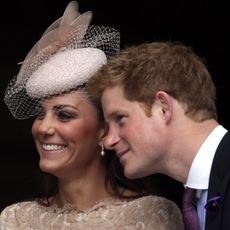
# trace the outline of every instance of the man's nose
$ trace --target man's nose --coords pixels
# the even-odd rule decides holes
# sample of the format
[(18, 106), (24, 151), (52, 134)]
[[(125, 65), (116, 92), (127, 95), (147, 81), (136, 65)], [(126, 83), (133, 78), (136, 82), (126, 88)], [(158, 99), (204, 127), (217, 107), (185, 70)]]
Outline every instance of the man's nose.
[(117, 143), (119, 142), (120, 138), (116, 129), (111, 127), (109, 127), (107, 135), (104, 138), (104, 142), (105, 148), (110, 149), (114, 149)]

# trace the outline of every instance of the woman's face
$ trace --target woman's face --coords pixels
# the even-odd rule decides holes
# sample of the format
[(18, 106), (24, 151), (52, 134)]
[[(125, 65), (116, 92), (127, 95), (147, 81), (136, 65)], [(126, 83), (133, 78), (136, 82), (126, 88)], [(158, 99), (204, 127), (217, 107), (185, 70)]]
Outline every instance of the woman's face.
[(95, 167), (100, 161), (100, 150), (99, 144), (104, 134), (104, 127), (99, 121), (95, 107), (89, 102), (85, 94), (79, 90), (68, 94), (51, 98), (44, 101), (41, 105), (41, 112), (34, 122), (32, 128), (32, 132), (38, 152), (40, 156), (40, 163), (39, 163), (41, 170), (48, 172), (58, 177), (62, 177), (66, 175), (70, 176), (72, 172), (76, 176), (77, 169), (78, 170), (83, 173), (91, 167)]

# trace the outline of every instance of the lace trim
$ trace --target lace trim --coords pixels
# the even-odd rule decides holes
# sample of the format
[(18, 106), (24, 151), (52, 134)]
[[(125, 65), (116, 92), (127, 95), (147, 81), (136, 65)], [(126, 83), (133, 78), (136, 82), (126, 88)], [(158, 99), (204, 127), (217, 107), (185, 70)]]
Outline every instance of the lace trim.
[(120, 200), (112, 198), (108, 198), (96, 202), (95, 205), (90, 208), (86, 209), (80, 207), (74, 204), (66, 203), (62, 208), (58, 207), (55, 201), (49, 206), (48, 207), (44, 206), (41, 206), (49, 212), (51, 212), (59, 214), (74, 212), (81, 213), (85, 213), (87, 214), (97, 210), (106, 206), (111, 206), (109, 205), (117, 206), (126, 203), (128, 203), (128, 201), (124, 200)]

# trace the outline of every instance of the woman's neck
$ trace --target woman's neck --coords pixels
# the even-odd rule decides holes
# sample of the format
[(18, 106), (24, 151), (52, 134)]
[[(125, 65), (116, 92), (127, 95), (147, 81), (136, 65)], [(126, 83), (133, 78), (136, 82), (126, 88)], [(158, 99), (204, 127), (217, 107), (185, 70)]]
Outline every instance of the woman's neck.
[(80, 209), (86, 210), (92, 207), (98, 202), (105, 199), (113, 198), (115, 197), (111, 194), (113, 193), (108, 192), (105, 186), (104, 178), (105, 178), (102, 174), (101, 177), (92, 178), (92, 177), (77, 178), (73, 180), (65, 181), (60, 180), (59, 183), (59, 191), (56, 200), (58, 207), (62, 207), (66, 204), (70, 204), (75, 205)]

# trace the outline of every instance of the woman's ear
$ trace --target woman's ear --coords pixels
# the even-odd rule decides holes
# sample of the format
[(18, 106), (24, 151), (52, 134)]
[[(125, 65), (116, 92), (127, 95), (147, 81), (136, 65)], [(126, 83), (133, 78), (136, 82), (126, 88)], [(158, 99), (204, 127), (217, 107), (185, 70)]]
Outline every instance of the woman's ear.
[(160, 106), (162, 114), (163, 119), (168, 123), (171, 119), (173, 114), (173, 103), (172, 98), (169, 94), (164, 91), (158, 91), (155, 96), (155, 102)]

